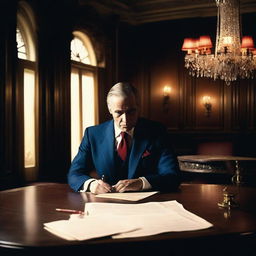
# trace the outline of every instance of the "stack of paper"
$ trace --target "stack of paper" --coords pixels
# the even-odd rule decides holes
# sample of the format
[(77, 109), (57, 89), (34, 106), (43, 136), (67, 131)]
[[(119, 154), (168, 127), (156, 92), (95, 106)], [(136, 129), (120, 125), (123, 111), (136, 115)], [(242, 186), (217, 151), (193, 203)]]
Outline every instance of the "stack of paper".
[(213, 225), (200, 217), (184, 209), (184, 207), (176, 201), (174, 199), (173, 201), (159, 202), (151, 202), (140, 204), (125, 204), (103, 203), (87, 203), (85, 206), (85, 211), (91, 216), (99, 216), (106, 215), (113, 216), (113, 222), (115, 217), (120, 216), (126, 216), (129, 223), (134, 225), (138, 228), (133, 231), (119, 234), (111, 237), (116, 238), (124, 238), (146, 236), (153, 235), (166, 232), (170, 232), (187, 231), (198, 230), (208, 228)]
[(77, 215), (72, 215), (70, 220), (62, 220), (43, 224), (47, 230), (65, 239), (74, 240), (83, 240), (106, 236), (112, 236), (112, 238), (125, 238), (147, 236), (167, 232), (190, 231), (203, 229), (211, 227), (212, 224), (198, 216), (184, 209), (183, 206), (176, 201), (168, 201), (164, 202), (154, 202), (135, 204), (102, 203), (86, 203), (85, 208), (86, 215), (82, 218)]
[(107, 216), (88, 216), (81, 218), (76, 214), (77, 218), (73, 218), (69, 220), (63, 220), (55, 221), (47, 223), (44, 223), (45, 229), (58, 236), (64, 239), (69, 240), (86, 240), (100, 237), (109, 236), (116, 234), (135, 230), (138, 226), (126, 222), (126, 216), (118, 216), (114, 222), (112, 217)]

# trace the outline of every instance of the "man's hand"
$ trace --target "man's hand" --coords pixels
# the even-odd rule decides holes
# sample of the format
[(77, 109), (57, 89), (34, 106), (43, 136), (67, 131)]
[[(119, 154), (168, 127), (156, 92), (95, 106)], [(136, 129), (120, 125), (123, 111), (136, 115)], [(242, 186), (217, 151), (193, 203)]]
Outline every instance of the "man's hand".
[(107, 183), (101, 180), (95, 180), (91, 185), (90, 191), (95, 194), (107, 193), (112, 192), (112, 187)]
[(141, 179), (125, 179), (127, 180), (122, 180), (118, 181), (118, 183), (113, 186), (114, 191), (112, 192), (117, 192), (134, 191), (140, 191), (142, 189), (143, 185), (143, 183)]

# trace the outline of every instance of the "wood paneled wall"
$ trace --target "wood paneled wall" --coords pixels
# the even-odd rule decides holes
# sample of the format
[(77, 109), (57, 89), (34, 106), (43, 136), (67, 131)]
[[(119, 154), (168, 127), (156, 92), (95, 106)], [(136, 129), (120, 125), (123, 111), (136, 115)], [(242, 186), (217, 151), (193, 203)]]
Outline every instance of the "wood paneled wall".
[[(196, 37), (207, 34), (211, 36), (213, 43), (215, 42), (216, 24), (216, 17), (211, 18), (191, 19), (161, 22), (132, 27), (124, 26), (120, 28), (120, 67), (119, 80), (131, 80), (140, 90), (143, 104), (141, 110), (143, 115), (155, 120), (162, 122), (169, 128), (170, 134), (174, 139), (178, 154), (196, 153), (196, 145), (203, 140), (207, 141), (218, 140), (223, 141), (228, 140), (237, 145), (243, 141), (247, 140), (248, 146), (236, 151), (236, 155), (250, 154), (255, 155), (253, 145), (255, 138), (256, 125), (255, 121), (256, 113), (256, 79), (239, 80), (227, 86), (223, 81), (204, 78), (191, 77), (184, 65), (184, 59), (185, 53), (181, 51), (182, 44), (185, 37)], [(242, 17), (244, 35), (252, 35), (256, 41), (256, 30), (252, 28), (252, 23), (256, 24), (256, 14), (247, 14)], [(170, 95), (169, 108), (168, 112), (163, 111), (163, 94), (162, 90), (165, 85), (171, 86), (172, 90)], [(212, 109), (209, 117), (205, 115), (205, 109), (201, 100), (204, 95), (210, 96), (212, 101)], [(187, 140), (189, 146), (183, 147)]]

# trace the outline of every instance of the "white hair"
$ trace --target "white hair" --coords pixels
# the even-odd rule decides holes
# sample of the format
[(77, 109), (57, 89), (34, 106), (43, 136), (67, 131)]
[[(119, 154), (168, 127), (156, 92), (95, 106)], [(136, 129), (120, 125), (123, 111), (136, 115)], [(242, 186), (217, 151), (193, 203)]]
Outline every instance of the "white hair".
[(131, 95), (134, 95), (136, 100), (137, 105), (138, 103), (138, 98), (137, 100), (138, 95), (137, 90), (134, 86), (127, 82), (119, 82), (112, 87), (108, 93), (107, 98), (107, 102), (108, 108), (110, 111), (110, 106), (111, 98), (112, 96), (116, 96), (125, 98)]

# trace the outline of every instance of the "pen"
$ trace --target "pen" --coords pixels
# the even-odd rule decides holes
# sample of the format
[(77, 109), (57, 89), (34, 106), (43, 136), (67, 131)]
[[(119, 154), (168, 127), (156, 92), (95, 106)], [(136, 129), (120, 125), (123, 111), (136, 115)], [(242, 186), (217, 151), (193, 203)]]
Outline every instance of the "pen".
[[(101, 177), (101, 179), (103, 182), (107, 182), (106, 181), (104, 173)], [(109, 192), (113, 192), (114, 191), (114, 187), (112, 186), (110, 190), (109, 191)]]
[(61, 212), (69, 213), (76, 214), (80, 214), (84, 215), (84, 212), (82, 211), (77, 210), (67, 209), (56, 208), (56, 211)]

